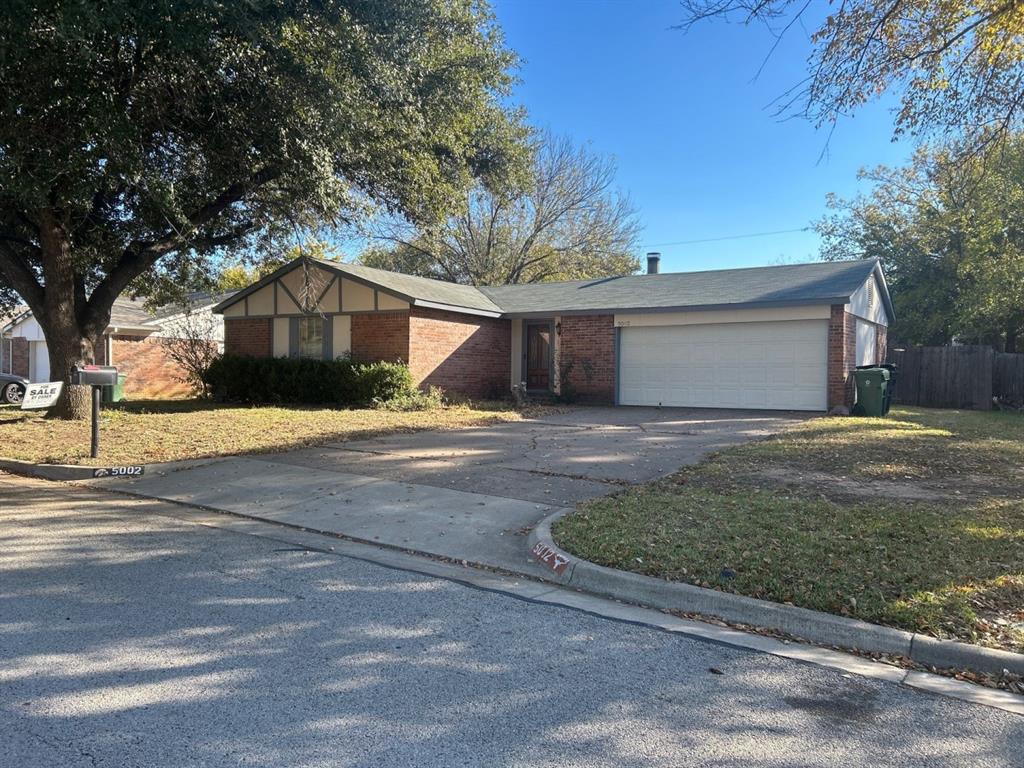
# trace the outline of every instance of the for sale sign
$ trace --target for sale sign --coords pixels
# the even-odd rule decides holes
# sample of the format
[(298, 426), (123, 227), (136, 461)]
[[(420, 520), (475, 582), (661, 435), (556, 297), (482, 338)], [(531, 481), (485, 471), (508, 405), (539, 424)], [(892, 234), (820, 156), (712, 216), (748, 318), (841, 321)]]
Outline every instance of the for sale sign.
[(28, 384), (21, 406), (22, 409), (37, 409), (48, 408), (55, 404), (61, 393), (63, 386), (63, 382), (46, 382), (42, 383)]

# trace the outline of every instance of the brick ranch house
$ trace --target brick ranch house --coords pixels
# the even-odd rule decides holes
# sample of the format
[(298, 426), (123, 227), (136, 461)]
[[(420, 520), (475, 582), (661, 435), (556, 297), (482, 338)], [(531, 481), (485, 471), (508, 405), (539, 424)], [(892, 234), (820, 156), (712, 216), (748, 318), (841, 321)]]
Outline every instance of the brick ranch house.
[(416, 382), (475, 397), (503, 396), (522, 381), (530, 392), (549, 394), (571, 389), (581, 401), (602, 404), (713, 407), (822, 411), (854, 401), (850, 371), (857, 365), (884, 362), (888, 321), (894, 316), (884, 276), (877, 261), (834, 262), (672, 274), (658, 273), (658, 257), (651, 255), (647, 274), (579, 281), (477, 288), (338, 262), (299, 258), (212, 308), (225, 319), (225, 351), (231, 354), (332, 359), (346, 354), (363, 361), (400, 360), (408, 364)]
[[(151, 313), (144, 308), (143, 302), (122, 297), (114, 301), (109, 322), (96, 353), (96, 363), (114, 365), (127, 376), (125, 383), (125, 395), (130, 398), (170, 398), (186, 396), (192, 392), (182, 380), (183, 371), (168, 355), (164, 342), (167, 338), (180, 336), (186, 326), (184, 305), (168, 305)], [(47, 343), (41, 327), (29, 309), (25, 308), (0, 326), (0, 372), (16, 374), (35, 382), (48, 381), (50, 377)], [(211, 343), (223, 348), (223, 324), (219, 315), (211, 315), (211, 308), (231, 294), (210, 295), (197, 293), (188, 296), (187, 305), (189, 313), (204, 313), (213, 317)]]

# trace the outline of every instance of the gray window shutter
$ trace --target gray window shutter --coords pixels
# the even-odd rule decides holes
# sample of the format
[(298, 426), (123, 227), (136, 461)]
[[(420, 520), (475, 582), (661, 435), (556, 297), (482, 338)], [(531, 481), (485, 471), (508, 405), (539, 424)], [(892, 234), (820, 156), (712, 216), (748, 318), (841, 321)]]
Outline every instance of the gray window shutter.
[(333, 331), (333, 318), (329, 316), (322, 317), (322, 339), (323, 345), (322, 360), (333, 360), (333, 345), (332, 341)]
[(289, 357), (294, 358), (299, 357), (300, 351), (300, 344), (299, 340), (300, 328), (300, 318), (291, 318), (289, 324)]

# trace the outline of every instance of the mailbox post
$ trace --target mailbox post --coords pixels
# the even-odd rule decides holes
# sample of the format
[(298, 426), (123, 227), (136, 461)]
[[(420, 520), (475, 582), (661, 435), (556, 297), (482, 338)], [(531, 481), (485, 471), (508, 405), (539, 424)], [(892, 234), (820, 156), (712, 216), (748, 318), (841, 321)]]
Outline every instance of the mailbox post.
[(117, 368), (112, 366), (85, 365), (81, 367), (76, 366), (71, 369), (71, 384), (91, 386), (92, 392), (91, 457), (97, 459), (99, 450), (99, 416), (101, 396), (101, 387), (106, 386), (114, 386), (117, 382)]

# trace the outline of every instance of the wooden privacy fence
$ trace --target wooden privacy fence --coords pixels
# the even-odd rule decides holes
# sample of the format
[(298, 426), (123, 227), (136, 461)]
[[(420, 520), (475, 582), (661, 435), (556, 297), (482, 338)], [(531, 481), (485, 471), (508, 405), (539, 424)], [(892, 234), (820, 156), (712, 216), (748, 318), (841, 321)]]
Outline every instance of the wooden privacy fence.
[(893, 394), (893, 403), (934, 407), (987, 410), (992, 408), (993, 397), (1019, 406), (1024, 398), (1024, 354), (998, 353), (988, 346), (964, 345), (941, 347), (914, 347), (890, 350), (887, 361), (898, 366), (897, 379)]
[(1024, 404), (1024, 354), (996, 353), (994, 357), (993, 374), (993, 396), (998, 397), (1002, 400), (1019, 407)]

